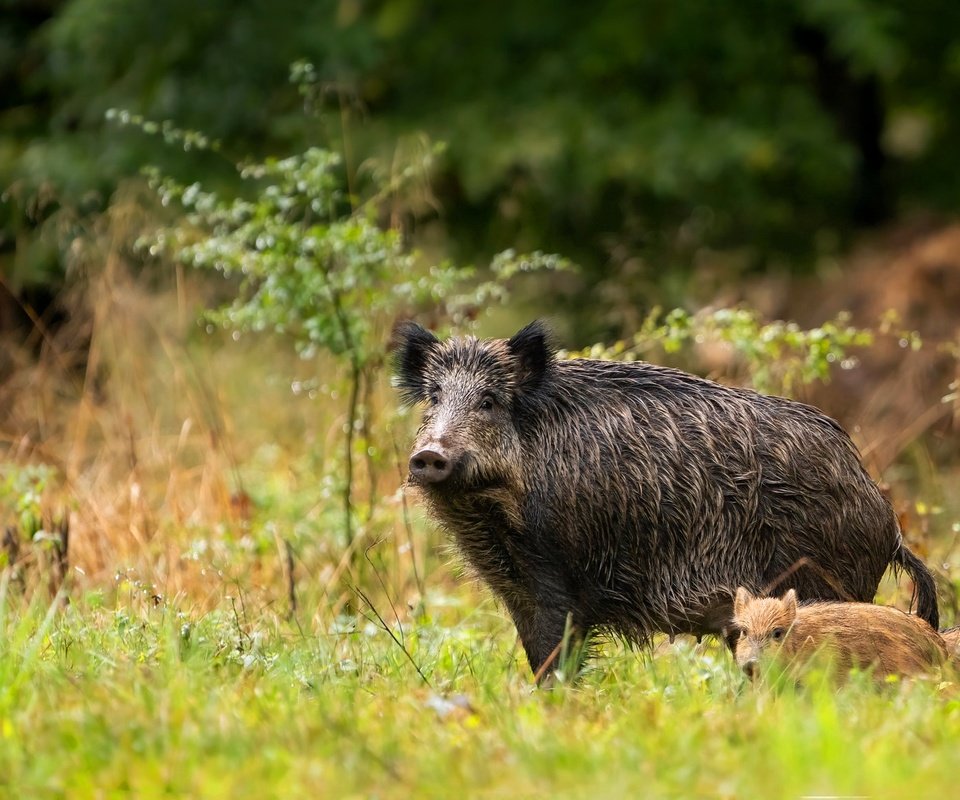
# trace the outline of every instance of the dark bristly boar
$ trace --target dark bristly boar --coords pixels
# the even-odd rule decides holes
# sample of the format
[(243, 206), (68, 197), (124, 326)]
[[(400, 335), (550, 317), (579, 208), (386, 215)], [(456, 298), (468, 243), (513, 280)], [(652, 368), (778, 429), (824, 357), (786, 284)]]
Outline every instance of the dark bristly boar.
[(888, 675), (915, 675), (931, 672), (945, 662), (948, 654), (943, 637), (924, 620), (892, 607), (854, 602), (821, 602), (799, 605), (795, 591), (791, 589), (781, 598), (757, 598), (741, 586), (735, 596), (733, 623), (740, 633), (736, 648), (736, 661), (749, 677), (754, 678), (764, 660), (776, 660), (777, 664), (793, 673), (815, 657), (824, 658), (841, 681), (850, 668), (872, 669), (876, 680), (882, 680)]
[(938, 614), (933, 578), (920, 561), (904, 546), (893, 509), (863, 469), (855, 447), (839, 425), (811, 406), (721, 385), (678, 371), (648, 364), (555, 359), (545, 327), (536, 321), (508, 340), (451, 339), (442, 342), (414, 322), (398, 323), (392, 341), (399, 389), (405, 401), (427, 403), (410, 462), (409, 480), (421, 490), (431, 515), (452, 534), (465, 559), (509, 609), (534, 673), (543, 674), (565, 632), (568, 615), (577, 634), (596, 627), (642, 643), (653, 633), (723, 634), (730, 621), (734, 591), (742, 584), (756, 591), (769, 584), (794, 587), (802, 598), (871, 600), (887, 564), (905, 568), (915, 582), (920, 615), (936, 626)]

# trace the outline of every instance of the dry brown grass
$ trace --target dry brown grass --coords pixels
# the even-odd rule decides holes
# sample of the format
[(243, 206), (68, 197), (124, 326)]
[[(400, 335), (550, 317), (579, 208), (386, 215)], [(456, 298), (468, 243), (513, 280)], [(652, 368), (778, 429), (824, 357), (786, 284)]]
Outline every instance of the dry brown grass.
[[(303, 363), (286, 343), (274, 337), (233, 337), (222, 331), (207, 332), (197, 319), (212, 302), (212, 283), (178, 269), (136, 276), (125, 261), (126, 248), (146, 222), (137, 210), (141, 198), (131, 197), (129, 207), (116, 203), (110, 220), (78, 249), (77, 277), (59, 301), (70, 312), (67, 321), (50, 328), (38, 317), (29, 341), (7, 345), (8, 368), (0, 380), (0, 462), (52, 464), (58, 476), (46, 493), (46, 509), (71, 509), (70, 579), (75, 589), (108, 586), (129, 577), (146, 590), (165, 596), (183, 595), (201, 606), (212, 606), (239, 586), (269, 604), (288, 603), (290, 573), (325, 597), (332, 614), (351, 600), (349, 586), (364, 579), (363, 549), (386, 537), (373, 554), (393, 590), (408, 596), (415, 571), (409, 560), (427, 550), (421, 531), (412, 549), (399, 546), (409, 539), (397, 492), (400, 475), (386, 452), (376, 470), (376, 486), (361, 473), (353, 493), (359, 506), (372, 496), (390, 511), (362, 511), (365, 534), (345, 558), (337, 533), (337, 511), (324, 476), (336, 473), (344, 411), (332, 365), (322, 358)], [(318, 379), (317, 391), (292, 392), (291, 382)], [(381, 410), (385, 386), (368, 401)], [(283, 495), (301, 498), (285, 508)], [(299, 535), (293, 529), (301, 524), (310, 530)]]

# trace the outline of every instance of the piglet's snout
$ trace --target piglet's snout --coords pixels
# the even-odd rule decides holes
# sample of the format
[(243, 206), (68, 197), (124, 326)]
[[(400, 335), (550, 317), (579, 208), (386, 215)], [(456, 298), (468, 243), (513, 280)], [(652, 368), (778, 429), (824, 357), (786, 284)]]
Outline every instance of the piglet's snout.
[(414, 480), (425, 483), (439, 483), (447, 479), (452, 471), (452, 461), (442, 447), (420, 449), (412, 455), (409, 462), (410, 475)]

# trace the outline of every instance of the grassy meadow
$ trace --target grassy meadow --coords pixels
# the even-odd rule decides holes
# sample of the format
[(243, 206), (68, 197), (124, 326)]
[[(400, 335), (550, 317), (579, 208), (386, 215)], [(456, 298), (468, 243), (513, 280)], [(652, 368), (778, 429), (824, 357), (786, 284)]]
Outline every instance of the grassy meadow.
[(264, 797), (285, 796), (358, 797), (795, 797), (818, 795), (889, 797), (952, 796), (960, 721), (960, 697), (955, 680), (915, 682), (876, 689), (862, 680), (838, 690), (816, 680), (803, 689), (745, 686), (718, 648), (679, 643), (642, 656), (613, 649), (599, 658), (578, 685), (533, 692), (509, 626), (488, 602), (467, 596), (440, 616), (404, 624), (404, 645), (426, 678), (422, 679), (400, 649), (375, 623), (301, 632), (263, 609), (249, 609), (246, 621), (229, 607), (203, 613), (180, 611), (132, 592), (105, 606), (97, 595), (49, 612), (37, 604), (24, 613), (4, 607), (0, 755), (5, 793), (21, 797)]
[[(960, 679), (955, 673), (876, 687), (863, 675), (839, 689), (814, 674), (802, 687), (746, 683), (718, 642), (662, 641), (643, 653), (604, 641), (578, 682), (537, 690), (506, 614), (461, 569), (399, 482), (416, 415), (398, 414), (386, 379), (366, 399), (379, 434), (357, 438), (356, 538), (343, 541), (339, 441), (346, 416), (331, 366), (298, 360), (277, 340), (206, 333), (195, 321), (205, 291), (182, 275), (169, 291), (146, 292), (122, 271), (107, 268), (86, 295), (83, 330), (61, 329), (31, 343), (36, 353), (10, 353), (17, 366), (0, 393), (7, 416), (0, 426), (4, 523), (19, 519), (20, 555), (7, 558), (0, 589), (0, 795), (19, 798), (288, 797), (655, 797), (790, 798), (807, 796), (950, 797), (956, 794), (960, 717)], [(955, 625), (960, 577), (958, 475), (934, 468), (920, 443), (908, 447), (886, 476), (914, 547), (939, 575), (943, 623)], [(70, 515), (70, 538), (65, 575), (57, 573), (45, 533), (64, 508)], [(888, 576), (879, 599), (905, 606), (911, 587)], [(31, 513), (42, 518), (32, 538), (23, 534)], [(85, 337), (88, 357), (64, 344)]]

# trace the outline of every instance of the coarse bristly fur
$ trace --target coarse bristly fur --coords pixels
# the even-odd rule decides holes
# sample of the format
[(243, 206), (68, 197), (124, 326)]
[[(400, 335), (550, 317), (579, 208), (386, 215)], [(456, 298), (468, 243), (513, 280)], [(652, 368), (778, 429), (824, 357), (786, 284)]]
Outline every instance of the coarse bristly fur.
[(789, 669), (800, 667), (816, 656), (825, 658), (840, 679), (853, 668), (872, 669), (875, 679), (882, 680), (888, 675), (913, 675), (931, 672), (944, 663), (948, 655), (944, 639), (924, 620), (893, 607), (853, 602), (823, 602), (799, 605), (795, 591), (791, 589), (781, 598), (765, 597), (757, 598), (741, 586), (735, 598), (733, 622), (740, 633), (736, 648), (737, 663), (749, 677), (754, 677), (764, 660), (772, 660)]
[(469, 565), (486, 581), (510, 611), (534, 672), (542, 668), (563, 636), (569, 612), (577, 632), (599, 627), (641, 643), (654, 633), (723, 634), (730, 621), (735, 587), (794, 587), (804, 599), (871, 599), (888, 564), (904, 567), (915, 581), (920, 615), (936, 626), (937, 606), (933, 577), (903, 544), (895, 513), (863, 468), (854, 445), (838, 424), (809, 405), (720, 385), (677, 370), (647, 364), (555, 359), (546, 328), (536, 321), (508, 340), (453, 338), (442, 342), (414, 322), (397, 325), (392, 342), (398, 387), (405, 402), (427, 404), (413, 452), (443, 459), (446, 478), (438, 481), (410, 473), (434, 519), (451, 534)]

